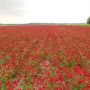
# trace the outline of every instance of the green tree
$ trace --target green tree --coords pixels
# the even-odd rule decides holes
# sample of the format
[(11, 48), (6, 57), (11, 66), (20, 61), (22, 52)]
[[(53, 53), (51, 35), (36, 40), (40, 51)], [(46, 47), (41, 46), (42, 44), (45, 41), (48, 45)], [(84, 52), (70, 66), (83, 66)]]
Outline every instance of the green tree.
[(87, 22), (87, 24), (90, 24), (90, 17), (88, 17)]

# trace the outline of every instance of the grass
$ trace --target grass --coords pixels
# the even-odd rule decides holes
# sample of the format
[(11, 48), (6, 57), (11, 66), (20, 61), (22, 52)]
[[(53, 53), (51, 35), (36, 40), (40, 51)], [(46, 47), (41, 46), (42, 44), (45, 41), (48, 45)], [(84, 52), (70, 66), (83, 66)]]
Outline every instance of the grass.
[(74, 24), (72, 25), (79, 26), (85, 26), (90, 27), (90, 24)]

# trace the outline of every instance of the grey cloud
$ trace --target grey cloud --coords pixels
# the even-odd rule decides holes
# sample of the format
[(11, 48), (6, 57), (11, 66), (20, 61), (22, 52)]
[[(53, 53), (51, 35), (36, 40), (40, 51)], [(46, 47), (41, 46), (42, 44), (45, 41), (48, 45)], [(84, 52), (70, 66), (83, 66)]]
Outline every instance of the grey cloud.
[(15, 16), (19, 16), (23, 14), (24, 13), (23, 8), (24, 5), (23, 0), (0, 0), (0, 16), (3, 15), (8, 15)]

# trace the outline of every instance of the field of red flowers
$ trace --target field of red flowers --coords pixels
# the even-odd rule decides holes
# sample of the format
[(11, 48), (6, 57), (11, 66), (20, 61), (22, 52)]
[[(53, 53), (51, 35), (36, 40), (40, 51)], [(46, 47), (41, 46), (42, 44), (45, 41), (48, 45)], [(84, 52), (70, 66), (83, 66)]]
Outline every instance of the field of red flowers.
[(61, 25), (63, 26), (57, 25), (35, 25), (31, 26), (0, 26), (0, 90), (90, 90), (90, 27), (74, 26), (68, 26)]

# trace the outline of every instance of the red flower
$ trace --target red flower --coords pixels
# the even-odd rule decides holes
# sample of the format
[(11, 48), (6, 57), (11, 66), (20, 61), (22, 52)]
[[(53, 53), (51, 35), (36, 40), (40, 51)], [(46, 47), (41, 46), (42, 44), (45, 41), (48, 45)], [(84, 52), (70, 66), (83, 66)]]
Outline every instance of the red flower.
[(33, 69), (33, 65), (31, 65), (30, 64), (29, 69)]
[(72, 73), (68, 73), (67, 76), (68, 78), (72, 78), (73, 74)]
[(83, 72), (84, 76), (88, 77), (89, 75), (87, 71), (85, 70), (83, 70)]
[(7, 86), (10, 86), (11, 84), (10, 80), (9, 82), (8, 80), (6, 83)]
[(38, 90), (43, 90), (43, 88), (42, 87), (38, 87)]
[(33, 65), (29, 65), (31, 66), (26, 66), (25, 70), (27, 71), (33, 69)]
[(55, 81), (54, 78), (50, 78), (50, 83), (53, 83)]
[(8, 90), (15, 90), (12, 88), (8, 88)]
[(13, 83), (14, 86), (17, 86), (18, 84), (18, 80), (15, 80)]
[(90, 88), (90, 84), (87, 84), (86, 87), (89, 88)]
[(74, 66), (73, 68), (76, 72), (77, 74), (82, 75), (83, 75), (83, 69), (79, 66)]
[(58, 76), (59, 81), (63, 81), (63, 76), (60, 72)]
[(60, 87), (56, 87), (56, 90), (63, 90), (62, 87), (58, 86)]
[(85, 79), (78, 79), (78, 82), (81, 83), (85, 82)]
[(30, 70), (33, 72), (31, 73), (35, 73), (35, 70), (34, 69)]
[(46, 80), (48, 79), (48, 76), (43, 76), (43, 79)]
[(85, 88), (81, 88), (80, 90), (87, 90)]
[(65, 90), (69, 90), (69, 83), (67, 81), (65, 84)]
[(48, 72), (46, 73), (48, 77), (50, 76), (50, 72)]

